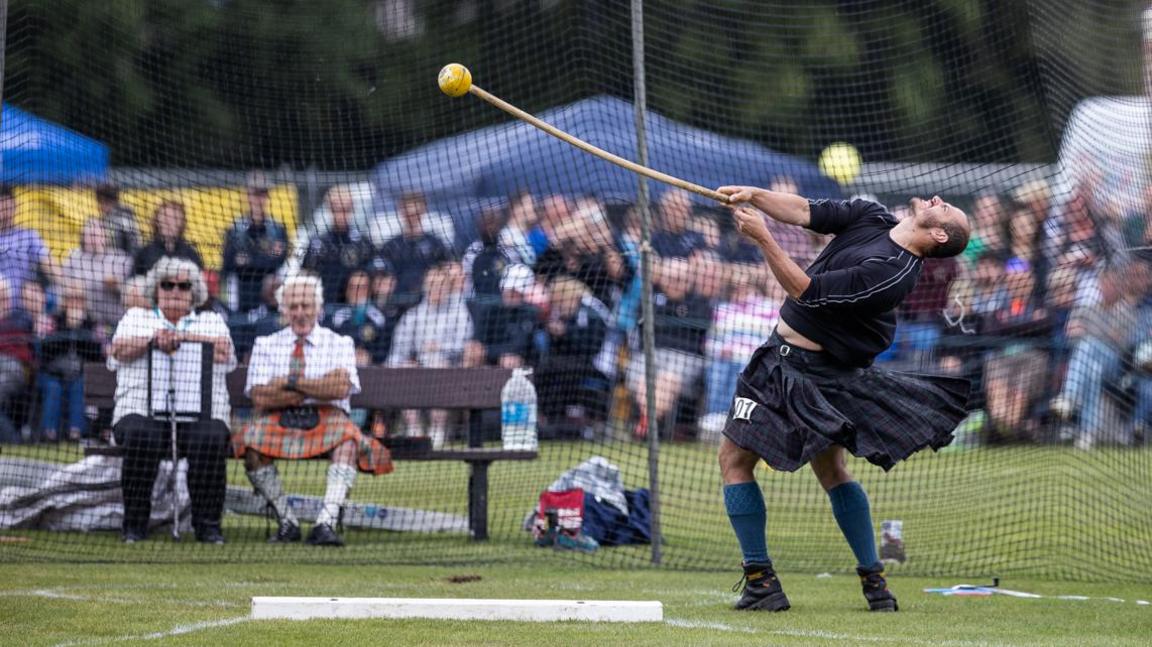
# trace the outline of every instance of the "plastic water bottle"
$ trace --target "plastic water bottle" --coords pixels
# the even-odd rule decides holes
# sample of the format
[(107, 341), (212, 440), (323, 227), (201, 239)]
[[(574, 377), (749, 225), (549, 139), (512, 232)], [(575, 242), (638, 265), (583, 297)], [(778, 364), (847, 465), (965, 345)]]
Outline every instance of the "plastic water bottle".
[(531, 373), (531, 369), (513, 368), (513, 374), (503, 388), (501, 394), (501, 433), (504, 450), (533, 451), (538, 450), (537, 425), (537, 395), (533, 384), (526, 377)]

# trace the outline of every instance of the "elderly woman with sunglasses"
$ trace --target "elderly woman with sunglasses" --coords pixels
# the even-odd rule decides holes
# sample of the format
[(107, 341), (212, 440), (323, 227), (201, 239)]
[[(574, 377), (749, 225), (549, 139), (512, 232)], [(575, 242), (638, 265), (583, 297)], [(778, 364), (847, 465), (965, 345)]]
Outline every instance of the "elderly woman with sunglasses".
[(196, 307), (207, 299), (207, 288), (200, 269), (190, 260), (166, 257), (159, 260), (148, 274), (145, 293), (152, 301), (152, 308), (131, 308), (120, 321), (113, 336), (108, 366), (118, 374), (113, 422), (115, 435), (125, 454), (121, 479), (124, 503), (123, 542), (133, 543), (146, 539), (151, 513), (151, 495), (160, 460), (171, 454), (169, 425), (166, 418), (155, 418), (149, 408), (149, 349), (172, 354), (184, 343), (213, 344), (211, 411), (207, 420), (177, 423), (177, 449), (188, 460), (188, 482), (196, 540), (216, 544), (225, 542), (220, 527), (226, 487), (225, 459), (228, 447), (230, 407), (225, 377), (237, 364), (227, 324), (215, 311), (196, 312)]

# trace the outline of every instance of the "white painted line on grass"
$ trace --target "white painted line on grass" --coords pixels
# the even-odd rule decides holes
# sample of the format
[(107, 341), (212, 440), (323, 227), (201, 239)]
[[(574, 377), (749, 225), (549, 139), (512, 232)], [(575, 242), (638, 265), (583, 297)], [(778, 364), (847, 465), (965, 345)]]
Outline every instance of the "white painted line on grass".
[[(91, 596), (65, 592), (68, 588), (77, 589), (81, 587), (58, 587), (47, 589), (20, 589), (4, 591), (0, 591), (0, 597), (32, 597), (80, 602), (91, 602), (129, 604), (140, 604), (155, 601), (150, 599), (104, 596)], [(178, 606), (195, 607), (236, 608), (243, 606), (238, 603), (222, 600), (191, 600), (163, 599), (163, 603)]]
[(721, 631), (771, 635), (802, 638), (814, 638), (848, 642), (850, 644), (899, 641), (905, 643), (930, 646), (943, 645), (957, 647), (987, 647), (993, 644), (981, 641), (949, 640), (924, 640), (900, 636), (867, 636), (817, 630), (760, 629), (717, 622), (680, 619), (668, 619), (664, 624), (687, 629), (705, 629)]
[(203, 630), (239, 624), (251, 620), (246, 616), (181, 625), (165, 631), (139, 635), (130, 635), (107, 638), (64, 642), (58, 643), (53, 647), (73, 647), (108, 644), (120, 642), (147, 640), (160, 640), (180, 635), (188, 634)]
[(988, 647), (994, 644), (1003, 645), (1007, 643), (992, 643), (981, 641), (949, 640), (924, 640), (895, 635), (879, 636), (866, 636), (818, 630), (767, 630), (763, 633), (783, 636), (809, 638), (825, 638), (831, 640), (846, 641), (850, 643), (873, 642), (889, 643), (895, 641), (913, 644), (930, 646), (945, 645), (959, 647)]
[(750, 627), (740, 627), (718, 622), (702, 621), (678, 619), (667, 619), (665, 624), (670, 626), (691, 629), (707, 629), (719, 631), (750, 633), (758, 633), (758, 630)]
[(253, 597), (251, 618), (256, 619), (324, 619), (353, 618), (418, 618), (480, 620), (542, 621), (657, 622), (663, 621), (663, 605), (660, 601), (538, 600), (388, 598), (259, 597)]

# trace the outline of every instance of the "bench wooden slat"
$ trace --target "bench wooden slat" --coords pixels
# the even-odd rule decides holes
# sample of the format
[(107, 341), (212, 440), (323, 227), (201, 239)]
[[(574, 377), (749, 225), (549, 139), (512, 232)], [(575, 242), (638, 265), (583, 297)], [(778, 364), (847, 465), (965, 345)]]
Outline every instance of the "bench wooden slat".
[[(500, 407), (500, 392), (512, 374), (511, 370), (491, 367), (477, 368), (398, 368), (373, 366), (358, 369), (362, 392), (352, 397), (352, 405), (359, 408), (378, 409), (410, 408), (421, 409), (441, 408), (450, 409), (492, 409)], [(88, 363), (85, 372), (85, 399), (88, 404), (100, 408), (113, 408), (117, 376), (101, 363)], [(227, 376), (231, 406), (235, 408), (251, 407), (251, 401), (244, 393), (247, 371), (247, 365), (242, 365)]]
[[(484, 448), (435, 450), (396, 457), (395, 460), (408, 461), (460, 461), (467, 462), (486, 461), (490, 462), (499, 461), (517, 461), (534, 460), (538, 458), (538, 452), (534, 451), (505, 450), (497, 448), (488, 449)], [(122, 456), (122, 448), (118, 446), (98, 445), (84, 447), (83, 454), (87, 456)]]

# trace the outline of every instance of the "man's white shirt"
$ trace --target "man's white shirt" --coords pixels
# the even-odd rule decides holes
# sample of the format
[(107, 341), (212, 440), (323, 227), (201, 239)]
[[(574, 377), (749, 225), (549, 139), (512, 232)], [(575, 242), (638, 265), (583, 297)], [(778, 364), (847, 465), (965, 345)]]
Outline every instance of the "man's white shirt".
[[(348, 396), (361, 392), (361, 387), (356, 367), (354, 340), (317, 324), (305, 339), (304, 352), (304, 379), (318, 378), (335, 369), (347, 370), (352, 386)], [(291, 359), (297, 339), (290, 326), (275, 333), (256, 339), (249, 363), (245, 392), (250, 398), (253, 387), (269, 384), (274, 378), (288, 378)], [(303, 404), (328, 404), (338, 407), (347, 413), (351, 411), (350, 398), (323, 402), (309, 397)]]
[[(173, 325), (156, 309), (133, 308), (128, 310), (118, 323), (112, 341), (134, 338), (152, 338), (156, 331), (166, 328), (204, 336), (230, 338), (229, 328), (219, 314), (209, 311), (188, 314)], [(121, 362), (110, 356), (107, 360), (108, 369), (117, 373), (117, 383), (113, 425), (126, 415), (135, 414), (150, 416), (149, 404), (148, 353), (128, 362)], [(227, 362), (213, 362), (212, 418), (228, 424), (230, 419), (230, 406), (226, 375), (237, 367), (237, 361), (233, 351)]]

